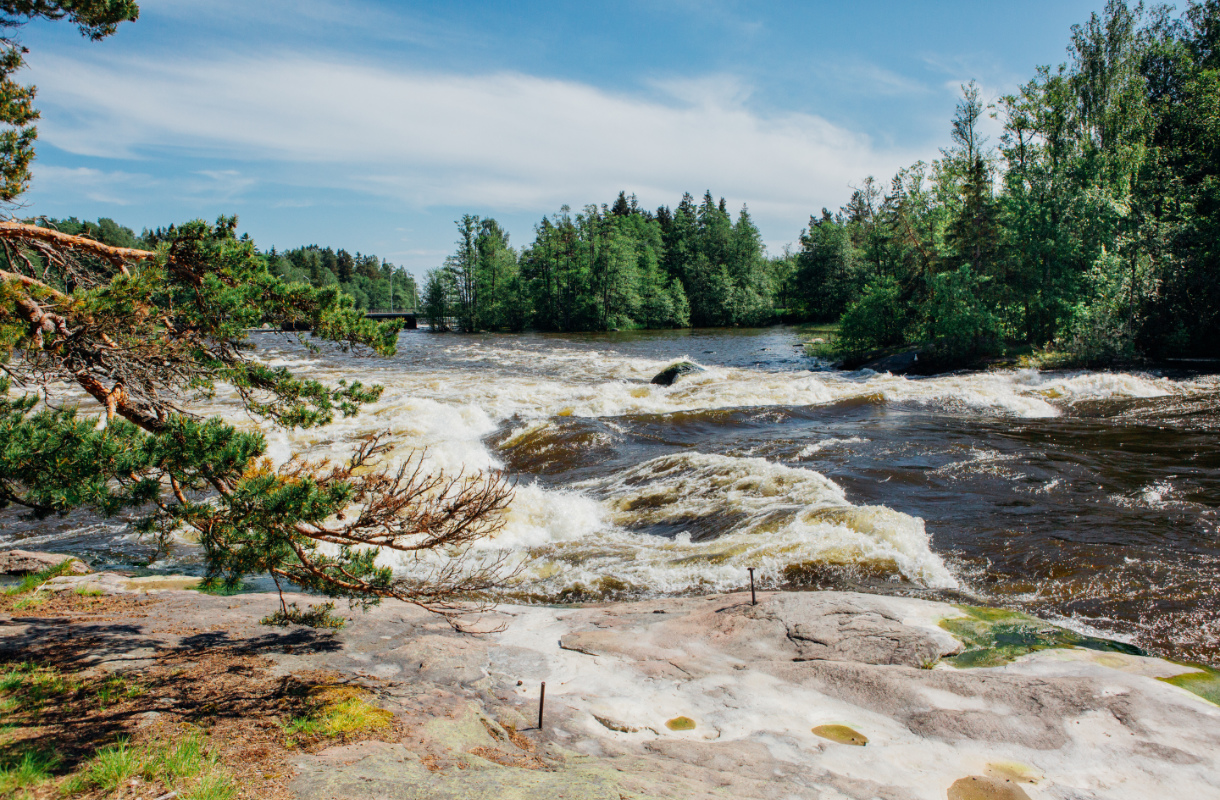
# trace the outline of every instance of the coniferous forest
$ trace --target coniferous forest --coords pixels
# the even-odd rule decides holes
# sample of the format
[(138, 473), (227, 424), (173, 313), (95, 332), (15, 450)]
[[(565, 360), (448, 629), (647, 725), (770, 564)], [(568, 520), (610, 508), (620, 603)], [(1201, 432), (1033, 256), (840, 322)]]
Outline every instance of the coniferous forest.
[[(458, 221), (456, 250), (417, 287), (410, 273), (377, 257), (313, 245), (263, 253), (273, 270), (286, 280), (337, 286), (354, 298), (358, 308), (375, 311), (415, 308), (435, 331), (568, 331), (760, 325), (776, 322), (841, 322), (837, 352), (851, 355), (918, 346), (940, 364), (965, 364), (988, 356), (1038, 351), (1088, 365), (1142, 359), (1216, 357), (1220, 346), (1220, 0), (1192, 0), (1182, 13), (1110, 0), (1103, 12), (1072, 28), (1066, 63), (1040, 69), (1015, 93), (988, 101), (973, 83), (964, 86), (939, 159), (911, 164), (886, 181), (863, 175), (843, 207), (812, 215), (795, 248), (769, 255), (745, 205), (733, 212), (723, 197), (684, 195), (675, 207), (645, 208), (624, 191), (612, 203), (561, 210), (537, 223), (533, 241), (517, 250), (498, 221), (467, 214)], [(48, 222), (68, 233), (82, 232), (117, 246), (154, 246), (173, 229), (135, 233), (108, 220), (85, 224), (72, 218)]]
[[(417, 303), (416, 279), (407, 270), (374, 255), (352, 254), (346, 250), (310, 245), (282, 251), (273, 248), (261, 254), (272, 271), (285, 281), (306, 283), (316, 287), (336, 286), (354, 299), (356, 308), (376, 312), (414, 309)], [(172, 240), (178, 228), (172, 224), (165, 228), (145, 229), (140, 235), (108, 218), (101, 218), (97, 222), (83, 221), (73, 217), (58, 219), (44, 217), (38, 220), (39, 224), (72, 235), (83, 235), (111, 246), (154, 250), (159, 243)]]
[[(624, 192), (613, 204), (562, 210), (538, 223), (534, 241), (517, 252), (495, 220), (462, 217), (457, 250), (425, 279), (420, 309), (437, 330), (601, 330), (632, 327), (753, 325), (782, 320), (842, 321), (840, 345), (852, 351), (920, 344), (945, 361), (958, 362), (1021, 348), (1050, 349), (1092, 364), (1134, 357), (1208, 357), (1220, 350), (1220, 1), (1191, 2), (1183, 14), (1110, 0), (1104, 11), (1072, 29), (1067, 63), (1041, 69), (1015, 93), (986, 103), (975, 84), (965, 85), (939, 159), (910, 165), (886, 182), (864, 176), (843, 208), (813, 215), (795, 251), (768, 257), (745, 207), (734, 218), (723, 199), (683, 197), (676, 208), (643, 209)], [(988, 116), (1003, 128), (994, 142), (980, 133)]]

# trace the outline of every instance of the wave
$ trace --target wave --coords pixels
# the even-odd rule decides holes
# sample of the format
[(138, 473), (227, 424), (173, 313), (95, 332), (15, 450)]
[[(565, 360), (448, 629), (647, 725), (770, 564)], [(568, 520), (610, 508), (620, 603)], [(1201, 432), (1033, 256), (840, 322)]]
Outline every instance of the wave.
[[(753, 458), (690, 452), (656, 458), (611, 476), (560, 489), (519, 485), (504, 530), (486, 547), (514, 552), (523, 565), (522, 584), (540, 596), (558, 597), (578, 586), (602, 586), (613, 592), (678, 593), (741, 588), (748, 565), (758, 568), (761, 579), (778, 584), (791, 569), (810, 564), (859, 570), (934, 588), (956, 588), (958, 580), (931, 547), (923, 520), (885, 507), (851, 505), (840, 486), (816, 472)], [(451, 471), (496, 468), (504, 466), (487, 437), (509, 424), (515, 429), (499, 442), (501, 449), (539, 435), (559, 417), (611, 418), (746, 407), (821, 405), (857, 401), (918, 404), (957, 411), (1031, 417), (1056, 416), (1075, 402), (1108, 397), (1151, 397), (1215, 388), (1204, 381), (1176, 382), (1148, 375), (1084, 373), (1048, 375), (1027, 369), (915, 379), (877, 373), (771, 372), (712, 366), (667, 388), (646, 382), (669, 362), (625, 357), (611, 352), (481, 345), (477, 343), (446, 347), (443, 358), (360, 362), (361, 379), (386, 386), (382, 399), (360, 415), (319, 430), (269, 433), (270, 456), (281, 461), (294, 451), (342, 457), (359, 434), (388, 429), (396, 446), (392, 459), (424, 447), (429, 468)], [(276, 350), (273, 357), (310, 377), (333, 381), (357, 371), (351, 358), (299, 358)], [(415, 569), (414, 561), (387, 552), (382, 558), (401, 572)], [(854, 438), (824, 441), (801, 452), (803, 458), (824, 447), (861, 441)], [(596, 443), (593, 438), (572, 445), (584, 448)]]

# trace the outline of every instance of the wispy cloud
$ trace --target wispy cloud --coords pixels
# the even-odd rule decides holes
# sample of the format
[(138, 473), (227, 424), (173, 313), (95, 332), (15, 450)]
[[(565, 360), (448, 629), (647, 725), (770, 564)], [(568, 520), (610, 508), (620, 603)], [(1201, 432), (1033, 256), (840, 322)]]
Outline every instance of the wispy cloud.
[(107, 171), (84, 167), (73, 168), (35, 163), (32, 169), (33, 177), (40, 189), (53, 191), (60, 190), (98, 202), (119, 205), (131, 205), (139, 200), (138, 195), (158, 186), (158, 181), (150, 175), (120, 171)]
[[(279, 180), (289, 184), (363, 189), (420, 207), (477, 205), (484, 208), (537, 210), (609, 197), (620, 188), (634, 190), (647, 202), (670, 202), (681, 191), (707, 188), (795, 220), (840, 197), (846, 184), (868, 174), (886, 175), (916, 154), (876, 148), (868, 137), (806, 113), (762, 114), (748, 107), (749, 87), (721, 79), (667, 82), (668, 98), (611, 93), (585, 84), (507, 72), (477, 75), (389, 70), (373, 65), (285, 53), (214, 61), (89, 60), (43, 55), (33, 75), (45, 99), (44, 139), (70, 154), (139, 160), (173, 154), (225, 159), (235, 164), (278, 165)], [(226, 171), (205, 176), (240, 193), (254, 178)]]
[(897, 96), (906, 95), (925, 95), (933, 92), (932, 88), (920, 81), (868, 62), (856, 60), (837, 62), (830, 67), (830, 72), (838, 82), (851, 86), (854, 92), (864, 95)]

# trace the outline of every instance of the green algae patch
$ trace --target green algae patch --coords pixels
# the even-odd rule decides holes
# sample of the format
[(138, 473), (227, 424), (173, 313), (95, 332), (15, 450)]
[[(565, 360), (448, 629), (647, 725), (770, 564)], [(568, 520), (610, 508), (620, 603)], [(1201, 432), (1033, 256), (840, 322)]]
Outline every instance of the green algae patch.
[(813, 727), (812, 731), (815, 735), (840, 744), (858, 746), (866, 746), (869, 738), (848, 726), (839, 724), (829, 724)]
[(696, 723), (690, 718), (684, 716), (680, 716), (675, 718), (671, 719), (666, 722), (666, 727), (674, 731), (686, 731), (696, 729)]
[(1191, 667), (1200, 671), (1181, 674), (1177, 676), (1157, 678), (1162, 681), (1186, 690), (1216, 705), (1220, 705), (1220, 671), (1212, 668), (1200, 665), (1183, 663), (1182, 665)]
[(943, 619), (938, 625), (962, 642), (965, 648), (961, 654), (943, 659), (959, 668), (975, 668), (1001, 666), (1029, 653), (1048, 649), (1081, 647), (1095, 650), (1145, 656), (1141, 649), (1124, 643), (1083, 635), (1018, 612), (1002, 609), (956, 605), (966, 616)]
[(1025, 791), (1010, 780), (999, 779), (982, 776), (969, 776), (958, 780), (947, 791), (947, 800), (1030, 800), (1029, 796)]

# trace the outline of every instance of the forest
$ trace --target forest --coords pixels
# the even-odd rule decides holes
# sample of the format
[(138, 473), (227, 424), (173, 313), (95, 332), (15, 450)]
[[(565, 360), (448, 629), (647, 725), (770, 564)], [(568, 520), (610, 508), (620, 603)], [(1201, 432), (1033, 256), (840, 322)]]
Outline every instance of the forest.
[[(1216, 357), (1220, 348), (1220, 0), (1192, 0), (1182, 13), (1110, 0), (1103, 12), (1072, 28), (1067, 60), (1057, 67), (1041, 66), (1016, 92), (987, 102), (974, 83), (965, 85), (938, 158), (902, 169), (887, 182), (863, 176), (842, 208), (813, 215), (795, 247), (769, 255), (745, 205), (732, 214), (724, 197), (684, 195), (675, 207), (644, 208), (624, 191), (612, 203), (562, 209), (535, 225), (533, 241), (517, 250), (497, 220), (467, 214), (457, 221), (456, 250), (417, 287), (411, 273), (378, 257), (312, 245), (262, 253), (275, 273), (291, 282), (338, 286), (368, 311), (417, 308), (433, 331), (571, 331), (762, 325), (777, 322), (839, 322), (838, 356), (919, 347), (933, 363), (958, 364), (1013, 353), (1036, 353), (1088, 365), (1147, 359)], [(153, 246), (173, 233), (173, 227), (135, 233), (106, 219), (91, 224), (71, 218), (42, 223), (120, 246)], [(990, 118), (1001, 132), (993, 142), (981, 132)]]
[[(420, 308), (435, 330), (595, 330), (841, 320), (840, 349), (849, 352), (919, 345), (944, 362), (960, 362), (1006, 352), (1039, 350), (1094, 364), (1134, 358), (1205, 357), (1220, 353), (1220, 181), (1220, 0), (1192, 1), (1182, 14), (1114, 0), (1073, 30), (1065, 64), (1040, 68), (1018, 91), (986, 104), (973, 82), (963, 89), (941, 157), (905, 168), (886, 183), (865, 176), (842, 208), (812, 216), (794, 251), (768, 256), (746, 208), (732, 218), (723, 199), (683, 197), (676, 208), (643, 209), (623, 192), (612, 205), (589, 205), (574, 214), (566, 207), (536, 225), (534, 241), (516, 252), (496, 220), (467, 215), (458, 222), (457, 250), (424, 280)], [(980, 131), (987, 116), (1003, 127), (997, 141), (989, 141)]]
[[(409, 271), (374, 255), (352, 254), (346, 250), (308, 245), (278, 252), (274, 247), (260, 254), (272, 271), (287, 283), (302, 282), (317, 288), (336, 286), (354, 299), (356, 308), (368, 311), (412, 310), (417, 306), (415, 278)], [(154, 250), (160, 242), (172, 241), (178, 226), (143, 230), (140, 235), (108, 218), (101, 218), (97, 222), (83, 221), (73, 217), (59, 219), (43, 217), (36, 220), (39, 225), (74, 235), (83, 235), (111, 246)], [(241, 238), (248, 242), (248, 235)]]

